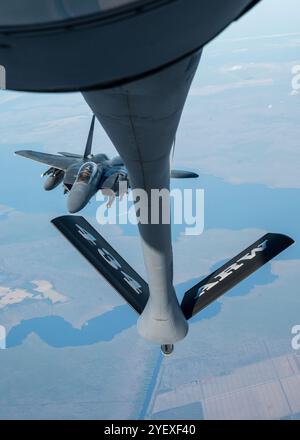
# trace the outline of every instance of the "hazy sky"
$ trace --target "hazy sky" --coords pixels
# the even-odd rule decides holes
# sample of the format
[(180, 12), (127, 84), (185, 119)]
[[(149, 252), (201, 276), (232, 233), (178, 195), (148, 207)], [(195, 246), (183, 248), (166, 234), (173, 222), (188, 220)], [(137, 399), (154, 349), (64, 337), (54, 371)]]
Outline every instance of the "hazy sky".
[(233, 25), (222, 34), (221, 38), (236, 38), (269, 34), (300, 32), (300, 4), (299, 0), (262, 0), (258, 5), (239, 21)]

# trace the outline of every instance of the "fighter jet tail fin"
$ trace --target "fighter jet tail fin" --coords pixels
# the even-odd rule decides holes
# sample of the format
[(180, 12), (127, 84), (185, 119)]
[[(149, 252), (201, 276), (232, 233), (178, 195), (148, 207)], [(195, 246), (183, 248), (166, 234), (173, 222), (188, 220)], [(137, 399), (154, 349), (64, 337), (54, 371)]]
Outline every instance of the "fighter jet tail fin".
[(58, 229), (91, 264), (118, 292), (123, 298), (137, 313), (141, 314), (149, 298), (149, 290), (148, 285), (143, 279), (108, 243), (82, 216), (71, 216), (67, 215), (53, 219), (52, 222)]
[(198, 283), (186, 292), (182, 301), (181, 308), (187, 320), (199, 312), (247, 277), (266, 263), (275, 257), (295, 242), (290, 237), (280, 234), (268, 233), (262, 237), (242, 252), (226, 263), (207, 277)]
[(94, 128), (95, 120), (95, 115), (93, 115), (92, 119), (88, 136), (86, 145), (84, 154), (84, 158), (88, 158), (91, 153), (93, 137)]

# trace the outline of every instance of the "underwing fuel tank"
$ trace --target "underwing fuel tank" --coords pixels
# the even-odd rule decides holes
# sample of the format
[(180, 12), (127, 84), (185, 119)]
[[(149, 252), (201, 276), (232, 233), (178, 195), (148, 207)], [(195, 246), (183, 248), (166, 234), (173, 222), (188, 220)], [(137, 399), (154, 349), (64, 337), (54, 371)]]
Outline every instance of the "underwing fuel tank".
[(53, 190), (55, 188), (63, 181), (64, 176), (64, 172), (61, 170), (53, 169), (48, 170), (48, 172), (44, 174), (48, 176), (44, 183), (44, 189), (47, 191)]

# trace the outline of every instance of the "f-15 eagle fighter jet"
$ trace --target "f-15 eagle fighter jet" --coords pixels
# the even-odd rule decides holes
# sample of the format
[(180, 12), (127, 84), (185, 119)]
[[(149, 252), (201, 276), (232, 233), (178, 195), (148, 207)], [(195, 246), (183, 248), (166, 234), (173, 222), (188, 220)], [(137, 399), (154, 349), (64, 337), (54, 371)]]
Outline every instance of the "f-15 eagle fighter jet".
[[(77, 213), (85, 207), (98, 190), (101, 190), (103, 194), (109, 196), (108, 206), (110, 206), (116, 196), (122, 196), (130, 186), (128, 172), (121, 157), (119, 156), (109, 159), (106, 154), (101, 153), (95, 155), (91, 154), (93, 136), (95, 119), (93, 115), (85, 149), (83, 155), (65, 152), (61, 152), (56, 155), (28, 150), (24, 150), (16, 151), (15, 154), (46, 164), (51, 167), (41, 175), (46, 178), (43, 188), (47, 191), (54, 189), (62, 182), (64, 186), (64, 192), (68, 194), (68, 211), (71, 213)], [(189, 171), (175, 170), (171, 170), (171, 178), (194, 178), (199, 176), (197, 174)]]

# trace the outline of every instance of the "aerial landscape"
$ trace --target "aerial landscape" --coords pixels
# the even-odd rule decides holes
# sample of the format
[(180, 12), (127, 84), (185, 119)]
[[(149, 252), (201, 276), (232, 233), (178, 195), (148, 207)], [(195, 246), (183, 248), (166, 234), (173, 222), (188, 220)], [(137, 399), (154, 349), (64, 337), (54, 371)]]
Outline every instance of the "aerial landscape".
[[(199, 174), (197, 179), (171, 179), (171, 188), (204, 190), (204, 231), (198, 235), (185, 234), (185, 225), (172, 225), (174, 287), (180, 302), (186, 291), (266, 233), (281, 233), (293, 238), (294, 244), (190, 319), (188, 337), (176, 342), (172, 356), (164, 356), (156, 342), (144, 339), (137, 329), (137, 315), (113, 289), (64, 238), (51, 223), (53, 218), (68, 214), (67, 197), (61, 185), (46, 194), (41, 176), (46, 170), (46, 166), (15, 155), (15, 151), (32, 150), (52, 154), (62, 151), (83, 154), (93, 112), (80, 92), (44, 93), (9, 90), (0, 90), (0, 150), (1, 154), (0, 193), (0, 324), (6, 331), (6, 349), (0, 349), (0, 419), (208, 420), (247, 419), (300, 419), (300, 351), (292, 347), (292, 327), (300, 323), (299, 273), (300, 269), (300, 154), (299, 143), (300, 85), (295, 78), (295, 66), (300, 66), (300, 10), (295, 0), (286, 0), (284, 9), (279, 0), (263, 0), (241, 20), (231, 25), (204, 48), (188, 94), (177, 133), (171, 167)], [(80, 213), (145, 280), (148, 275), (137, 225), (129, 224), (99, 224), (96, 216), (99, 200), (94, 194)], [(110, 159), (118, 154), (114, 144), (96, 119), (93, 141), (93, 154), (105, 153)]]

